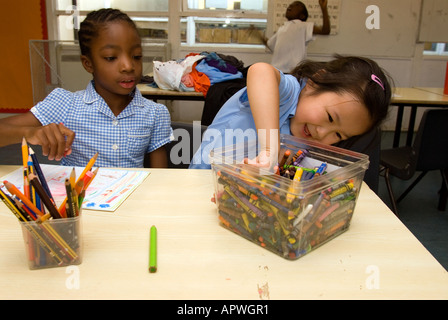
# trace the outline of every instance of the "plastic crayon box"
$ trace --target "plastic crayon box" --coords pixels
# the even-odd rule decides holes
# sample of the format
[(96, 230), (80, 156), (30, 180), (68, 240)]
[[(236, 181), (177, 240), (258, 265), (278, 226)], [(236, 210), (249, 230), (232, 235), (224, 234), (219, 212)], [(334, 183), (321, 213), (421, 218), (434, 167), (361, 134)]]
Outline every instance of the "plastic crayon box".
[[(242, 160), (256, 147), (254, 142), (214, 151), (211, 156), (211, 162), (215, 183), (215, 199), (217, 204), (220, 224), (224, 227), (257, 244), (289, 260), (295, 260), (342, 233), (348, 229), (365, 172), (369, 165), (368, 156), (343, 149), (310, 142), (286, 135), (281, 135), (280, 163), (284, 166), (276, 174), (248, 165), (242, 164)], [(286, 169), (293, 167), (291, 171), (303, 169), (301, 179), (294, 179), (294, 174), (285, 175)], [(300, 149), (303, 153), (302, 159), (293, 165), (294, 157)], [(289, 156), (283, 165), (282, 158), (286, 151)], [(313, 172), (305, 177), (304, 172)], [(316, 173), (320, 167), (321, 172)]]

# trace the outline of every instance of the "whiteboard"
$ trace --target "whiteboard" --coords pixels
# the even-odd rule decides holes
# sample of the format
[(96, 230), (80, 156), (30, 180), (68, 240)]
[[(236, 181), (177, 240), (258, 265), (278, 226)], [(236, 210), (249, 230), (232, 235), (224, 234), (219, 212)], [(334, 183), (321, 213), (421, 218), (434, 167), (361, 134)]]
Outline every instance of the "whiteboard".
[[(335, 26), (333, 34), (327, 35), (316, 35), (316, 39), (309, 44), (307, 50), (308, 54), (317, 55), (315, 54), (331, 55), (336, 54), (389, 57), (404, 57), (409, 58), (413, 57), (418, 36), (421, 5), (421, 0), (349, 0), (341, 0), (337, 13), (337, 21), (333, 21), (330, 14), (330, 23)], [(367, 7), (373, 4), (379, 8), (379, 29), (367, 29), (366, 21), (370, 14), (366, 12)], [(293, 1), (276, 0), (275, 3), (288, 4)], [(274, 13), (286, 10), (287, 5), (282, 9), (273, 8)], [(309, 0), (313, 3), (318, 4), (318, 0)], [(273, 24), (278, 22), (274, 17)], [(272, 29), (275, 30), (275, 24)], [(329, 0), (329, 4), (333, 2)]]
[[(301, 0), (307, 8), (309, 16), (307, 22), (314, 22), (316, 25), (321, 26), (323, 21), (322, 12), (318, 0)], [(287, 8), (294, 0), (276, 0), (274, 8), (274, 31), (277, 31), (280, 26), (286, 21), (285, 14)], [(337, 34), (339, 22), (339, 14), (340, 10), (341, 0), (328, 0), (327, 7), (330, 19), (331, 29), (330, 34)]]

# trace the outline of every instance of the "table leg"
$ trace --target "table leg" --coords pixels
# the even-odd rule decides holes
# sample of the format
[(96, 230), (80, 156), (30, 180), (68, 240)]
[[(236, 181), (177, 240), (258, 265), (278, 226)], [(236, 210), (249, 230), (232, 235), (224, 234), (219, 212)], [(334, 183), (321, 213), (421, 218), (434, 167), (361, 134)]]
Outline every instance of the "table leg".
[(401, 131), (402, 122), (404, 106), (400, 105), (399, 104), (396, 118), (395, 133), (394, 131), (393, 147), (395, 148), (399, 146), (399, 143)]
[(447, 202), (448, 194), (448, 169), (443, 169), (441, 170), (442, 176), (442, 184), (439, 196), (439, 199), (438, 210), (443, 211), (445, 211)]
[(417, 108), (416, 106), (412, 106), (411, 108), (411, 112), (409, 122), (407, 135), (406, 146), (411, 146), (414, 132), (415, 121), (416, 117)]

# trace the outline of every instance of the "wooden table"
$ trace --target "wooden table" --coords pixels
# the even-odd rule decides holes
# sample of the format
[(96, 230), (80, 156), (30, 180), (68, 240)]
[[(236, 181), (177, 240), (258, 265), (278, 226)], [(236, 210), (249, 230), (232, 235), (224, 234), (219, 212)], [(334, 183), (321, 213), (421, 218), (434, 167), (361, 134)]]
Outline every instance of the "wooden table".
[[(210, 201), (213, 194), (213, 181), (211, 170), (150, 169), (150, 175), (114, 213), (83, 210), (84, 255), (82, 264), (69, 268), (64, 267), (50, 269), (28, 270), (21, 231), (18, 221), (4, 204), (0, 204), (0, 299), (178, 299), (273, 299), (448, 299), (448, 273), (375, 194), (363, 183), (349, 230), (320, 247), (295, 261), (286, 260), (219, 226), (215, 204)], [(149, 228), (153, 225), (158, 227), (158, 269), (156, 273), (148, 273)], [(18, 166), (0, 166), (0, 176), (15, 170)], [(79, 277), (78, 288), (73, 278)]]
[(172, 90), (167, 90), (151, 87), (146, 84), (138, 84), (137, 87), (143, 96), (149, 99), (156, 101), (160, 99), (163, 100), (176, 100), (197, 101), (205, 101), (204, 95), (200, 92), (184, 92)]
[(406, 145), (411, 146), (413, 137), (416, 115), (418, 107), (448, 107), (448, 96), (443, 94), (443, 88), (429, 88), (416, 87), (412, 88), (394, 88), (391, 104), (397, 106), (398, 109), (394, 134), (393, 147), (398, 147), (400, 137), (404, 107), (410, 107), (411, 109), (408, 130), (406, 141)]
[(448, 95), (446, 94), (444, 94), (444, 88), (440, 88), (424, 87), (416, 87), (417, 89), (430, 92), (430, 93), (434, 93), (446, 97), (443, 99), (448, 99)]

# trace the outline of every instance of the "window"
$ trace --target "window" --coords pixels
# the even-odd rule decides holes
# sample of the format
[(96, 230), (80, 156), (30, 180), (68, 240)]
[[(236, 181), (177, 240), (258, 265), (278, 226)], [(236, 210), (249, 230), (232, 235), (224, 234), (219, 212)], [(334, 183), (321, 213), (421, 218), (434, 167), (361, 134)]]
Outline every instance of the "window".
[[(262, 38), (265, 34), (267, 19), (268, 0), (136, 0), (54, 0), (56, 8), (54, 19), (57, 31), (55, 33), (58, 40), (77, 40), (77, 31), (80, 23), (90, 11), (110, 7), (117, 8), (127, 13), (136, 23), (143, 40), (170, 42), (169, 32), (177, 33), (177, 35), (170, 35), (172, 39), (180, 39), (181, 44), (190, 46), (199, 45), (213, 45), (217, 44), (246, 45), (262, 44)], [(173, 23), (173, 27), (169, 25), (169, 18), (178, 19), (179, 23)]]
[(448, 55), (448, 44), (446, 43), (438, 43), (426, 42), (424, 46), (424, 55), (443, 56), (444, 56)]
[(128, 14), (136, 23), (141, 35), (144, 39), (157, 40), (167, 40), (168, 10), (169, 0), (152, 0), (150, 1), (140, 0), (56, 0), (56, 17), (57, 33), (56, 31), (57, 40), (77, 40), (77, 31), (82, 20), (84, 19), (88, 12), (102, 8), (116, 8), (128, 13)]
[(268, 0), (183, 0), (183, 12), (181, 20), (181, 39), (182, 43), (187, 45), (204, 44), (259, 44), (263, 43), (262, 39), (265, 34), (267, 19), (267, 12)]

